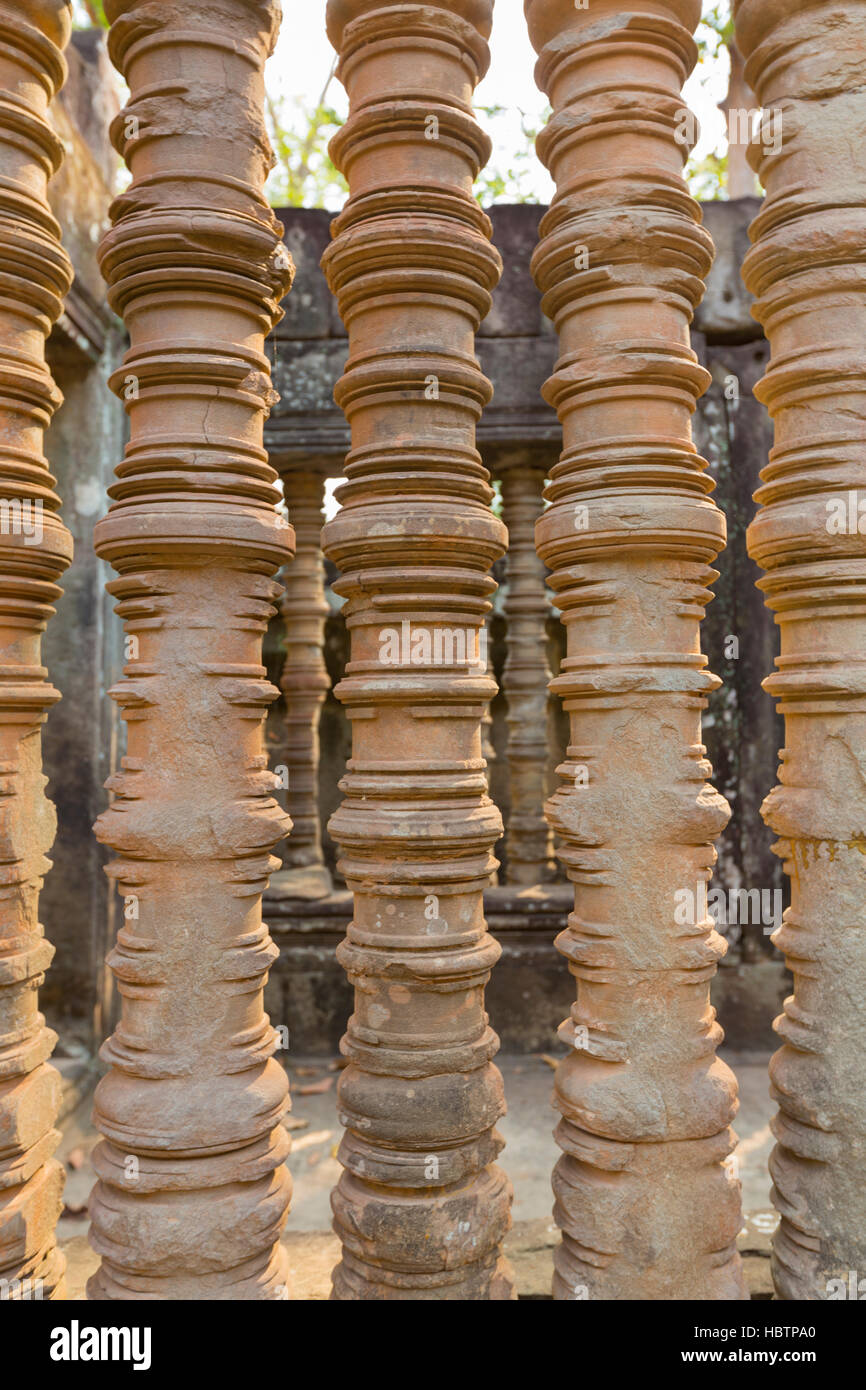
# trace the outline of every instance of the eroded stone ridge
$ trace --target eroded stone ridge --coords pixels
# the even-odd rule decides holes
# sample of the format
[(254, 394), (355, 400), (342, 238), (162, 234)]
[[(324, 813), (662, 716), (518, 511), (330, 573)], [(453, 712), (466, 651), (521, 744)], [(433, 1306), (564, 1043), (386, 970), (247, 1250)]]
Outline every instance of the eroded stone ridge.
[(100, 257), (113, 308), (124, 317), (132, 345), (112, 385), (127, 404), (131, 438), (112, 490), (113, 505), (96, 529), (96, 548), (120, 576), (110, 586), (126, 629), (126, 677), (112, 692), (127, 722), (129, 747), (96, 833), (117, 854), (109, 870), (124, 900), (124, 921), (110, 960), (123, 1000), (122, 1020), (101, 1054), (112, 1068), (96, 1091), (95, 1120), (104, 1137), (93, 1154), (98, 1180), (91, 1201), (92, 1241), (103, 1262), (87, 1288), (90, 1299), (278, 1299), (286, 1297), (286, 1259), (277, 1242), (288, 1208), (286, 1076), (273, 1054), (279, 1041), (262, 1008), (263, 983), (276, 952), (261, 919), (261, 895), (289, 820), (275, 801), (262, 740), (263, 713), (277, 692), (265, 678), (260, 643), (280, 590), (272, 577), (292, 552), (293, 534), (275, 507), (280, 494), (262, 442), (263, 419), (274, 398), (263, 344), (291, 280), (291, 264), (262, 189), (272, 158), (263, 122), (263, 68), (279, 26), (279, 6), (269, 0), (108, 0), (110, 53), (132, 93), (112, 132), (133, 177), (115, 203)]
[(682, 178), (689, 126), (680, 90), (697, 57), (692, 34), (700, 16), (700, 0), (621, 1), (525, 0), (530, 36), (539, 57), (536, 75), (554, 110), (537, 146), (558, 190), (544, 221), (532, 268), (559, 335), (560, 357), (544, 392), (563, 422), (564, 449), (550, 479), (536, 537), (568, 633), (568, 654), (553, 685), (571, 718), (571, 741), (548, 812), (575, 895), (575, 908), (558, 943), (578, 983), (577, 1000), (560, 1034), (571, 1050), (556, 1075), (557, 1140), (564, 1153), (554, 1172), (555, 1218), (564, 1234), (554, 1262), (557, 1299), (739, 1299), (748, 1297), (734, 1245), (740, 1223), (739, 1185), (727, 1161), (734, 1144), (735, 1080), (714, 1053), (722, 1035), (709, 1002), (709, 982), (726, 947), (706, 910), (679, 912), (683, 900), (698, 904), (716, 858), (712, 842), (728, 820), (728, 806), (707, 782), (711, 771), (701, 739), (701, 713), (716, 682), (700, 651), (699, 629), (724, 536), (724, 519), (709, 497), (712, 485), (691, 441), (691, 414), (709, 379), (689, 346), (689, 324), (712, 258), (712, 245)]
[(775, 443), (757, 498), (762, 506), (749, 532), (750, 553), (766, 573), (761, 585), (781, 630), (781, 657), (764, 688), (777, 697), (786, 722), (779, 781), (762, 808), (791, 881), (791, 905), (773, 938), (794, 975), (794, 990), (775, 1026), (784, 1043), (771, 1062), (772, 1092), (780, 1107), (772, 1126), (778, 1142), (772, 1156), (773, 1198), (782, 1218), (774, 1239), (773, 1272), (778, 1297), (793, 1300), (828, 1299), (832, 1280), (866, 1272), (866, 1099), (862, 1067), (866, 1014), (866, 526), (863, 419), (866, 396), (866, 279), (862, 238), (866, 229), (866, 5), (860, 0), (741, 0), (736, 7), (737, 41), (747, 61), (745, 74), (766, 111), (749, 155), (768, 196), (751, 230), (754, 243), (743, 272), (771, 346), (771, 366), (755, 391), (774, 417)]
[(56, 831), (56, 812), (45, 796), (40, 733), (48, 709), (59, 697), (41, 663), (41, 637), (60, 591), (56, 581), (72, 559), (72, 538), (59, 517), (60, 502), (43, 451), (43, 433), (62, 399), (45, 363), (45, 342), (71, 283), (71, 267), (46, 199), (47, 182), (62, 162), (62, 146), (47, 120), (49, 104), (66, 77), (63, 49), (70, 34), (70, 9), (62, 0), (0, 0), (0, 343), (0, 864), (0, 1299), (63, 1299), (65, 1261), (55, 1245), (55, 1226), (62, 1207), (63, 1167), (53, 1156), (61, 1136), (55, 1127), (60, 1091), (58, 1074), (47, 1062), (57, 1038), (38, 1011), (37, 992), (53, 954), (38, 918), (40, 889)]
[(494, 586), (488, 571), (505, 546), (505, 529), (490, 510), (492, 491), (475, 445), (475, 425), (491, 390), (474, 357), (474, 336), (501, 270), (487, 220), (472, 197), (472, 184), (490, 149), (470, 110), (473, 88), (487, 64), (492, 0), (393, 5), (381, 0), (329, 0), (328, 29), (350, 99), (350, 115), (331, 147), (351, 189), (323, 263), (349, 334), (351, 355), (335, 394), (352, 428), (340, 512), (324, 529), (325, 551), (339, 567), (352, 656), (337, 693), (353, 722), (353, 753), (341, 786), (346, 798), (329, 825), (341, 848), (340, 868), (355, 895), (354, 918), (338, 954), (355, 988), (355, 1006), (342, 1047), (349, 1059), (339, 1088), (344, 1171), (332, 1202), (344, 1254), (333, 1279), (335, 1299), (506, 1299), (513, 1296), (511, 1275), (501, 1257), (501, 1241), (509, 1225), (510, 1185), (494, 1162), (502, 1144), (494, 1125), (504, 1110), (502, 1080), (492, 1061), (498, 1044), (484, 1010), (484, 987), (500, 949), (486, 931), (482, 897), (502, 823), (488, 797), (480, 734), (485, 703), (494, 694), (481, 635)]

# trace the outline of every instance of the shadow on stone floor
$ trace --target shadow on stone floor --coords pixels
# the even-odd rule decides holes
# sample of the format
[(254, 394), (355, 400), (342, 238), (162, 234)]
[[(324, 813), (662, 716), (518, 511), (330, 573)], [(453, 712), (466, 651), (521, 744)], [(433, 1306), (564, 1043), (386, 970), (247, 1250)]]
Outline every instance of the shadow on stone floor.
[[(552, 1136), (556, 1116), (550, 1105), (554, 1058), (535, 1055), (499, 1057), (510, 1111), (499, 1127), (507, 1143), (501, 1159), (515, 1188), (514, 1224), (505, 1248), (514, 1268), (520, 1299), (549, 1299), (553, 1252), (559, 1234), (552, 1221), (549, 1175), (559, 1153)], [(331, 1271), (339, 1256), (339, 1243), (330, 1230), (330, 1193), (341, 1172), (336, 1155), (341, 1130), (336, 1115), (337, 1061), (295, 1059), (289, 1066), (294, 1105), (288, 1121), (294, 1148), (289, 1163), (295, 1189), (284, 1243), (290, 1255), (292, 1297), (298, 1301), (328, 1298)], [(770, 1299), (769, 1242), (778, 1218), (770, 1206), (767, 1161), (772, 1144), (766, 1061), (741, 1060), (726, 1054), (738, 1077), (741, 1107), (735, 1126), (740, 1142), (737, 1152), (746, 1216), (739, 1242), (752, 1298)], [(66, 1205), (58, 1230), (69, 1264), (68, 1283), (70, 1299), (83, 1299), (85, 1282), (98, 1262), (87, 1241), (86, 1203), (95, 1178), (89, 1157), (97, 1138), (90, 1122), (93, 1072), (80, 1068), (74, 1080), (67, 1073), (63, 1140), (59, 1153), (67, 1168)]]

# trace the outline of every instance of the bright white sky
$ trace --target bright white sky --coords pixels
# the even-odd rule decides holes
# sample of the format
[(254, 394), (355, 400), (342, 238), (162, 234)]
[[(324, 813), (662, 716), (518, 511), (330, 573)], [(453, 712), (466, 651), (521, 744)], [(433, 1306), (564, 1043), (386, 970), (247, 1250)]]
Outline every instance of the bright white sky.
[[(509, 109), (487, 125), (494, 142), (493, 163), (506, 168), (515, 148), (526, 146), (520, 123), (521, 109), (532, 126), (540, 126), (547, 100), (534, 83), (535, 56), (529, 41), (523, 11), (523, 0), (495, 0), (490, 70), (477, 90), (476, 102), (482, 106), (501, 106)], [(268, 86), (275, 95), (303, 98), (313, 104), (318, 99), (335, 57), (325, 31), (325, 0), (283, 0), (284, 17), (280, 40), (267, 69)], [(728, 66), (726, 58), (696, 68), (685, 89), (686, 101), (698, 117), (703, 134), (695, 156), (724, 148), (725, 120), (716, 105), (727, 92)], [(530, 162), (528, 190), (541, 202), (549, 202), (553, 190), (548, 174), (536, 159)], [(328, 101), (343, 115), (347, 109), (344, 89), (335, 78), (328, 92)]]

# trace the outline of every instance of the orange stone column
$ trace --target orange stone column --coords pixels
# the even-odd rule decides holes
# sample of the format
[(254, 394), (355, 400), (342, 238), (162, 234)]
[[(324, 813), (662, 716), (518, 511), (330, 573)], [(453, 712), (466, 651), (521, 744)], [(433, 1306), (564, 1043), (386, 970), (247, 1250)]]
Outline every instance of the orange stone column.
[(771, 367), (755, 391), (773, 416), (776, 442), (757, 497), (762, 506), (748, 536), (751, 555), (767, 574), (760, 585), (781, 629), (781, 654), (765, 688), (778, 699), (786, 721), (779, 782), (762, 807), (791, 881), (791, 904), (774, 939), (794, 976), (794, 990), (775, 1026), (784, 1043), (771, 1062), (772, 1093), (780, 1108), (772, 1126), (778, 1142), (771, 1159), (773, 1198), (782, 1220), (774, 1239), (773, 1269), (777, 1295), (791, 1301), (849, 1297), (850, 1277), (866, 1279), (866, 1087), (863, 1074), (863, 1041), (866, 1036), (866, 551), (866, 279), (863, 248), (866, 229), (866, 2), (743, 0), (736, 7), (737, 42), (747, 60), (746, 75), (766, 113), (750, 157), (768, 196), (751, 230), (754, 243), (743, 272), (771, 346)]
[(338, 954), (355, 988), (355, 1007), (342, 1048), (350, 1060), (339, 1082), (343, 1174), (332, 1200), (344, 1254), (333, 1279), (335, 1299), (507, 1299), (514, 1294), (499, 1248), (509, 1224), (510, 1186), (494, 1162), (502, 1143), (494, 1127), (504, 1108), (501, 1077), (491, 1061), (499, 1043), (484, 1012), (484, 987), (500, 949), (487, 933), (482, 901), (502, 820), (488, 798), (480, 736), (484, 704), (494, 693), (480, 636), (494, 586), (488, 571), (505, 546), (505, 529), (490, 510), (492, 491), (475, 445), (474, 428), (491, 391), (474, 357), (474, 338), (501, 268), (471, 186), (490, 149), (471, 112), (472, 89), (487, 65), (492, 0), (393, 5), (386, 0), (328, 0), (328, 30), (350, 98), (350, 117), (331, 145), (351, 192), (323, 262), (350, 337), (349, 362), (335, 392), (353, 433), (339, 513), (324, 529), (325, 551), (340, 568), (352, 656), (337, 691), (353, 723), (353, 753), (341, 786), (346, 798), (329, 826), (342, 851), (340, 867), (355, 896), (354, 918)]
[(45, 341), (71, 283), (71, 269), (46, 198), (47, 181), (60, 165), (63, 150), (47, 119), (48, 106), (67, 74), (61, 51), (70, 36), (70, 15), (63, 0), (0, 0), (0, 505), (0, 911), (0, 1299), (63, 1299), (65, 1262), (55, 1245), (55, 1224), (62, 1208), (63, 1168), (52, 1156), (61, 1137), (55, 1126), (60, 1096), (59, 1076), (47, 1062), (57, 1038), (38, 1011), (37, 991), (53, 953), (38, 919), (39, 892), (56, 832), (55, 810), (45, 795), (41, 756), (41, 728), (49, 708), (60, 698), (41, 663), (41, 637), (60, 592), (56, 582), (71, 560), (72, 540), (58, 514), (60, 503), (43, 452), (43, 433), (62, 398), (45, 364)]
[(92, 1242), (103, 1261), (87, 1287), (91, 1299), (277, 1299), (286, 1297), (286, 1260), (277, 1243), (288, 1207), (286, 1076), (273, 1054), (278, 1042), (261, 1003), (264, 980), (277, 953), (261, 920), (261, 894), (276, 860), (270, 852), (289, 824), (274, 798), (263, 746), (263, 713), (278, 692), (265, 680), (261, 639), (280, 592), (272, 577), (291, 554), (292, 533), (274, 508), (280, 494), (262, 443), (264, 417), (273, 399), (263, 342), (288, 286), (290, 262), (262, 190), (271, 159), (263, 123), (263, 67), (276, 35), (280, 8), (269, 0), (108, 0), (110, 52), (132, 95), (113, 132), (132, 173), (131, 187), (117, 199), (100, 254), (113, 308), (124, 317), (132, 345), (112, 384), (127, 403), (132, 436), (112, 490), (113, 506), (96, 528), (96, 549), (120, 576), (109, 585), (126, 625), (126, 677), (113, 691), (128, 724), (128, 751), (96, 833), (117, 855), (109, 869), (124, 900), (124, 922), (110, 960), (123, 1001), (121, 1022), (101, 1053), (111, 1069), (96, 1091), (94, 1116), (104, 1138), (93, 1153), (98, 1179), (91, 1201)]
[(507, 560), (507, 593), (505, 601), (507, 655), (502, 674), (502, 687), (507, 699), (508, 759), (510, 786), (510, 812), (506, 839), (508, 884), (533, 885), (550, 881), (555, 869), (551, 831), (543, 810), (548, 781), (548, 687), (551, 677), (547, 653), (547, 620), (550, 610), (544, 566), (535, 551), (535, 526), (543, 508), (544, 469), (523, 458), (509, 458), (500, 468), (503, 515), (510, 539)]
[(331, 890), (330, 877), (324, 863), (321, 837), (318, 786), (320, 753), (319, 722), (322, 707), (331, 685), (324, 655), (325, 623), (330, 611), (325, 591), (325, 566), (321, 546), (326, 470), (313, 461), (282, 472), (283, 491), (296, 536), (296, 555), (284, 578), (284, 593), (280, 607), (285, 626), (285, 661), (280, 682), (285, 702), (289, 775), (287, 802), (293, 828), (284, 858), (287, 872), (280, 876), (288, 892), (293, 881), (303, 895), (321, 896)]
[(701, 740), (701, 713), (718, 680), (707, 672), (698, 634), (725, 528), (691, 437), (691, 412), (710, 378), (689, 346), (689, 325), (713, 251), (681, 176), (686, 150), (676, 137), (687, 128), (680, 89), (697, 56), (692, 34), (700, 16), (700, 0), (596, 0), (581, 10), (570, 0), (526, 0), (530, 37), (539, 56), (536, 77), (554, 110), (537, 148), (558, 189), (542, 225), (533, 270), (559, 334), (561, 356), (544, 392), (563, 422), (564, 450), (551, 475), (536, 540), (567, 629), (568, 652), (554, 685), (571, 717), (571, 741), (548, 812), (575, 895), (575, 907), (558, 945), (578, 983), (578, 998), (560, 1036), (571, 1049), (556, 1075), (557, 1139), (563, 1153), (555, 1171), (556, 1219), (564, 1234), (555, 1258), (556, 1299), (707, 1300), (747, 1298), (735, 1244), (740, 1222), (739, 1185), (724, 1165), (734, 1145), (735, 1080), (714, 1053), (722, 1035), (709, 1002), (709, 984), (726, 946), (714, 929), (702, 895), (716, 857), (712, 842), (727, 821), (728, 806), (706, 781), (711, 772)]

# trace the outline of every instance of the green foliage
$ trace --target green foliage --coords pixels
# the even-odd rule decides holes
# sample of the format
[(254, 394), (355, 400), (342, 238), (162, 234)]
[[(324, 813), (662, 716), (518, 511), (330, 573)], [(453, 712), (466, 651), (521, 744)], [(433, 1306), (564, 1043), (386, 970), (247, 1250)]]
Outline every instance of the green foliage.
[(727, 199), (728, 153), (711, 152), (699, 160), (691, 159), (688, 164), (686, 174), (689, 190), (694, 198), (703, 202)]
[(718, 3), (706, 5), (703, 12), (697, 38), (699, 48), (702, 58), (707, 50), (711, 49), (716, 52), (720, 43), (728, 45), (734, 37), (734, 23), (730, 0), (718, 0)]
[[(719, 0), (715, 3), (705, 5), (696, 36), (699, 57), (697, 70), (699, 79), (707, 86), (709, 81), (708, 66), (721, 62), (726, 46), (734, 39), (734, 24), (730, 0)], [(691, 156), (686, 166), (685, 175), (690, 191), (694, 197), (702, 201), (727, 199), (728, 154), (711, 152), (699, 159)]]
[(267, 116), (270, 136), (277, 162), (267, 184), (267, 192), (272, 205), (315, 208), (340, 206), (348, 190), (345, 181), (330, 159), (328, 145), (331, 137), (343, 122), (337, 111), (325, 102), (327, 87), (316, 104), (307, 104), (298, 99), (267, 98)]
[(320, 208), (341, 206), (348, 191), (347, 184), (330, 159), (328, 148), (331, 138), (343, 123), (343, 118), (326, 100), (336, 70), (336, 59), (327, 77), (317, 102), (310, 104), (297, 97), (289, 99), (266, 94), (266, 116), (276, 163), (265, 189), (273, 206)]
[[(519, 143), (504, 166), (498, 165), (495, 156), (481, 172), (475, 186), (475, 197), (484, 206), (499, 203), (530, 203), (538, 200), (533, 183), (537, 170), (537, 157), (535, 153), (535, 141), (539, 131), (549, 118), (552, 110), (548, 107), (537, 125), (532, 123), (524, 111), (518, 107), (521, 134)], [(475, 110), (482, 124), (495, 140), (497, 118), (511, 114), (509, 108), (499, 105), (477, 106)]]
[(73, 0), (73, 23), (75, 28), (109, 27), (105, 12), (103, 0)]

